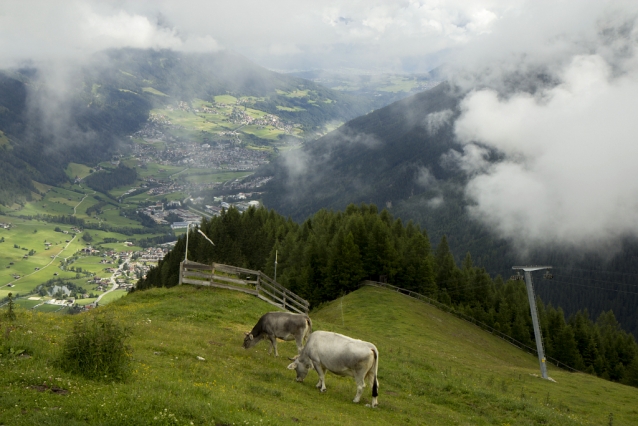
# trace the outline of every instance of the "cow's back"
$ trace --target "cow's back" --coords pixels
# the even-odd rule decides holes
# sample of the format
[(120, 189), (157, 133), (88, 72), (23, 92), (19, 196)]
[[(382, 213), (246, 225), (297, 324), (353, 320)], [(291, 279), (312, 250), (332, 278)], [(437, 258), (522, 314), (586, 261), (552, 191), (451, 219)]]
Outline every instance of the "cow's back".
[(262, 332), (282, 338), (288, 335), (294, 335), (301, 329), (305, 329), (307, 315), (294, 314), (286, 312), (269, 312), (261, 317), (255, 328), (260, 332)]
[(350, 368), (359, 363), (370, 359), (373, 350), (378, 353), (376, 347), (371, 343), (355, 339), (336, 333), (321, 331), (314, 331), (310, 336), (307, 343), (302, 352), (314, 362), (320, 362), (329, 369), (334, 372), (341, 369)]

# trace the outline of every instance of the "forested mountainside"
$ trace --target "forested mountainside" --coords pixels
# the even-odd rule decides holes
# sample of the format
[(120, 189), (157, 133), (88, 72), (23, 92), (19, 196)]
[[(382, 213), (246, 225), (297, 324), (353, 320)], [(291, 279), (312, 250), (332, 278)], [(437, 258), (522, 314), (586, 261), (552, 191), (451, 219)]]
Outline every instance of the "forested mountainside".
[[(505, 280), (500, 276), (493, 280), (483, 268), (474, 266), (471, 256), (467, 255), (459, 269), (444, 237), (433, 252), (427, 232), (410, 221), (405, 226), (400, 219), (395, 219), (385, 210), (381, 212), (373, 205), (351, 205), (343, 212), (320, 210), (300, 225), (270, 210), (251, 208), (242, 215), (233, 207), (218, 217), (202, 221), (200, 229), (216, 244), (212, 245), (193, 229), (189, 235), (188, 259), (203, 263), (218, 262), (263, 271), (272, 277), (276, 253), (278, 262), (277, 280), (292, 291), (309, 300), (314, 307), (357, 289), (363, 279), (383, 280), (426, 295), (510, 336), (522, 345), (533, 347), (533, 329), (525, 286), (521, 281)], [(622, 330), (612, 312), (605, 312), (593, 319), (586, 310), (580, 310), (566, 321), (563, 310), (548, 306), (539, 300), (539, 312), (547, 355), (573, 368), (638, 387), (638, 347), (632, 335)], [(179, 283), (179, 264), (185, 257), (186, 239), (182, 236), (172, 251), (136, 285), (138, 291), (154, 287), (173, 287)]]
[[(545, 302), (561, 307), (570, 315), (587, 308), (594, 317), (611, 308), (625, 328), (638, 336), (638, 316), (635, 309), (638, 304), (638, 255), (638, 242), (627, 238), (620, 252), (588, 256), (554, 247), (543, 247), (522, 255), (515, 249), (516, 241), (506, 241), (496, 238), (487, 227), (473, 220), (468, 213), (464, 189), (468, 176), (441, 160), (452, 149), (460, 149), (454, 138), (454, 121), (458, 117), (461, 95), (446, 82), (434, 88), (352, 120), (324, 137), (306, 144), (303, 149), (278, 159), (258, 172), (261, 176), (275, 176), (266, 187), (264, 205), (301, 222), (321, 208), (344, 210), (349, 203), (372, 203), (383, 206), (406, 222), (411, 220), (427, 229), (434, 243), (446, 236), (458, 264), (469, 251), (477, 265), (484, 267), (490, 274), (507, 276), (512, 273), (511, 267), (520, 264), (545, 264), (554, 266), (557, 277), (553, 284), (539, 284), (538, 292)], [(499, 160), (499, 154), (492, 152), (489, 161)]]
[(33, 87), (39, 71), (27, 69), (0, 75), (0, 130), (4, 137), (0, 147), (2, 154), (0, 158), (0, 204), (6, 205), (31, 199), (31, 192), (36, 192), (33, 181), (54, 185), (64, 182), (67, 178), (63, 170), (69, 162), (90, 164), (109, 158), (120, 147), (119, 142), (123, 136), (137, 129), (147, 118), (152, 103), (138, 95), (107, 87), (100, 91), (99, 103), (92, 103), (90, 93), (78, 93), (62, 105), (53, 106), (65, 115), (52, 118), (53, 111), (46, 110), (47, 106), (31, 100), (41, 95), (42, 87)]
[(146, 122), (153, 107), (195, 99), (212, 100), (215, 95), (230, 94), (252, 97), (255, 105), (284, 119), (291, 119), (309, 133), (330, 122), (347, 120), (370, 111), (376, 104), (374, 99), (353, 96), (328, 89), (309, 81), (267, 70), (238, 55), (223, 51), (207, 54), (191, 54), (162, 50), (116, 49), (96, 54), (81, 65), (68, 64), (61, 78), (56, 67), (11, 69), (0, 72), (0, 158), (0, 205), (29, 199), (36, 190), (31, 181), (55, 185), (65, 181), (64, 167), (70, 162), (92, 165), (110, 158), (115, 152), (126, 152), (128, 142), (126, 137), (138, 130)]

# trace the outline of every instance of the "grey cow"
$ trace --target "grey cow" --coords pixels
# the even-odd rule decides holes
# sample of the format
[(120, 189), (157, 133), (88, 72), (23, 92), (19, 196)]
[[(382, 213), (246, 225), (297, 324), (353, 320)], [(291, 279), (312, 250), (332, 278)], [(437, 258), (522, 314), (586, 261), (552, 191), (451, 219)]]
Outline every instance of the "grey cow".
[(295, 340), (297, 345), (298, 353), (300, 353), (303, 347), (303, 341), (312, 331), (312, 322), (308, 315), (302, 314), (296, 314), (285, 312), (269, 312), (262, 316), (257, 323), (249, 333), (245, 333), (243, 348), (248, 349), (254, 346), (260, 341), (266, 337), (270, 339), (271, 345), (269, 352), (274, 348), (275, 356), (278, 356), (277, 345), (277, 338), (287, 341)]
[(337, 333), (322, 331), (316, 331), (310, 335), (306, 345), (298, 356), (290, 359), (294, 361), (287, 368), (296, 370), (297, 376), (296, 380), (300, 382), (304, 380), (309, 370), (314, 367), (320, 379), (316, 386), (322, 392), (326, 392), (325, 379), (325, 372), (329, 371), (337, 375), (354, 377), (357, 387), (357, 392), (353, 402), (359, 403), (366, 380), (372, 384), (372, 407), (377, 407), (378, 386), (379, 386), (377, 378), (379, 353), (375, 345), (371, 343), (354, 339)]

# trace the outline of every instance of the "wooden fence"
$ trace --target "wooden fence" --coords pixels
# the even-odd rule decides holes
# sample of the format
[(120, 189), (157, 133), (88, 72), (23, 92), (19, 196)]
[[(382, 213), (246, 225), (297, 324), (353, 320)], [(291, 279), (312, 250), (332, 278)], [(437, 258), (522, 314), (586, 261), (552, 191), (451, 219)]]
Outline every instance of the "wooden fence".
[(273, 305), (292, 312), (301, 313), (309, 313), (309, 302), (292, 292), (261, 272), (217, 263), (210, 265), (189, 261), (182, 261), (180, 267), (179, 284), (187, 284), (208, 286), (238, 291), (253, 295)]

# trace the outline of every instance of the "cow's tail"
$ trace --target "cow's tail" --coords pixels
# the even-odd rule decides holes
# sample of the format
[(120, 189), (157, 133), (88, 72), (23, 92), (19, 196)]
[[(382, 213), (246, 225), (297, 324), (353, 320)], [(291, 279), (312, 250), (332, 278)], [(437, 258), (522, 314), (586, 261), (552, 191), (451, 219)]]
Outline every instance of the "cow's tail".
[(372, 349), (372, 350), (374, 357), (374, 361), (372, 371), (373, 369), (372, 386), (372, 397), (376, 398), (378, 395), (378, 382), (377, 378), (378, 368), (378, 352), (376, 348)]

